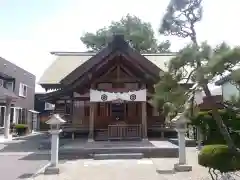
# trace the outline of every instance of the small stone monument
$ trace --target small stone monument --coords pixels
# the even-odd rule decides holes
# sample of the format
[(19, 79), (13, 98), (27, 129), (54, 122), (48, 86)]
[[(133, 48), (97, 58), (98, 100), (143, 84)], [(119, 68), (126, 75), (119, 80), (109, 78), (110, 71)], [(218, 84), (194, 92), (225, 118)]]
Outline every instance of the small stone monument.
[(178, 133), (178, 137), (179, 153), (179, 162), (173, 166), (176, 171), (190, 171), (192, 170), (192, 166), (187, 165), (186, 162), (186, 149), (185, 134), (187, 130), (187, 121), (188, 121), (184, 114), (185, 113), (179, 113), (173, 120), (172, 118), (172, 122), (174, 122), (176, 129)]
[(59, 150), (59, 133), (61, 132), (60, 125), (66, 122), (66, 121), (61, 118), (59, 114), (55, 114), (45, 123), (48, 124), (49, 124), (51, 128), (49, 132), (50, 132), (52, 136), (51, 141), (51, 160), (50, 164), (45, 170), (45, 174), (59, 174), (58, 160), (59, 160), (58, 156)]

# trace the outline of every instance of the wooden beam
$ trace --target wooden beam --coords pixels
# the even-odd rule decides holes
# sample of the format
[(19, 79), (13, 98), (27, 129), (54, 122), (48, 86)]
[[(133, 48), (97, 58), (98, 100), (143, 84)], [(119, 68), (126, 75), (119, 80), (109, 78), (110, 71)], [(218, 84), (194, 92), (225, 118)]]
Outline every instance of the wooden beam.
[(123, 82), (130, 83), (133, 82), (131, 83), (141, 82), (141, 79), (136, 79), (138, 78), (134, 79), (136, 78), (123, 78), (116, 80), (118, 79), (112, 78), (100, 78), (102, 79), (98, 79), (95, 81), (93, 82), (102, 83), (110, 83), (114, 82), (112, 83), (117, 82)]
[(122, 65), (120, 65), (120, 69), (121, 67), (130, 77), (137, 78), (136, 75), (135, 75), (131, 72), (125, 67)]
[(115, 66), (117, 65), (113, 66), (107, 70), (107, 72), (103, 74), (103, 75), (99, 77), (99, 79), (104, 78), (108, 75), (116, 68), (118, 68)]
[(124, 64), (124, 60), (132, 64), (133, 66), (134, 67), (140, 70), (142, 73), (147, 74), (152, 78), (150, 79), (155, 79), (157, 78), (152, 75), (152, 74), (139, 64), (137, 60), (135, 60), (132, 58), (126, 55), (122, 54), (122, 55), (124, 58), (123, 62)]

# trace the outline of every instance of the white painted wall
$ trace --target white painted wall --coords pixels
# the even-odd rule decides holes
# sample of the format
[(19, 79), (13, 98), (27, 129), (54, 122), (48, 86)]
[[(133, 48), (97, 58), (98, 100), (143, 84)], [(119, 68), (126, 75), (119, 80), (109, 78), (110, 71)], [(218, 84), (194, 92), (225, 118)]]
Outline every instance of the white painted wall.
[(227, 82), (223, 84), (222, 87), (223, 99), (226, 100), (231, 100), (231, 98), (232, 96), (239, 97), (240, 93), (240, 92), (236, 87), (236, 86), (229, 82)]

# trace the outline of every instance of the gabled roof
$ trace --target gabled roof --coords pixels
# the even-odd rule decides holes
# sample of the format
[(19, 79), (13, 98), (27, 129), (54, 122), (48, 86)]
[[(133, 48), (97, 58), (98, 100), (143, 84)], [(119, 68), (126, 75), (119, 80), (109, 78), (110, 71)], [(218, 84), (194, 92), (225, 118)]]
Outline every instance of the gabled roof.
[(159, 78), (159, 74), (161, 70), (163, 71), (154, 64), (132, 48), (129, 45), (124, 39), (124, 35), (115, 35), (113, 38), (112, 42), (108, 43), (108, 45), (96, 54), (79, 66), (69, 74), (63, 79), (62, 78), (61, 83), (65, 85), (65, 86), (71, 84), (97, 65), (112, 56), (114, 57), (117, 55), (123, 55), (130, 59), (133, 63), (138, 64), (142, 67), (141, 68), (145, 69), (148, 74)]
[(166, 71), (167, 69), (165, 64), (169, 62), (169, 60), (174, 57), (174, 53), (164, 54), (140, 54), (134, 50), (124, 41), (122, 37), (116, 36), (112, 42), (105, 48), (96, 54), (97, 53), (91, 53), (69, 52), (53, 52), (52, 54), (59, 56), (52, 64), (44, 73), (40, 79), (39, 84), (43, 85), (54, 84), (60, 84), (62, 83), (66, 85), (72, 82), (81, 76), (85, 72), (89, 70), (92, 66), (100, 62), (103, 58), (107, 56), (114, 51), (119, 51), (126, 54), (132, 58), (137, 60), (140, 63), (144, 64), (144, 68), (148, 68), (151, 72), (158, 76), (160, 71)]

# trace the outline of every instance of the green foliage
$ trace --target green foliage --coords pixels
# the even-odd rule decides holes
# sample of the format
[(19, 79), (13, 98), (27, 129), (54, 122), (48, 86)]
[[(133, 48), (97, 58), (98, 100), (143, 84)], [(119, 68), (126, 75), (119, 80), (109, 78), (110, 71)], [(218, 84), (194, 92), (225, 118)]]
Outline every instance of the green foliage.
[[(201, 110), (196, 116), (191, 118), (191, 124), (196, 126), (200, 128), (203, 134), (204, 138), (204, 144), (214, 144), (219, 143), (224, 144), (225, 142), (223, 136), (222, 136), (220, 131), (217, 127), (216, 121), (214, 119), (212, 115), (211, 111), (205, 111), (201, 112)], [(229, 134), (230, 132), (231, 137), (237, 146), (240, 146), (240, 144), (239, 140), (240, 136), (236, 131), (240, 130), (240, 116), (235, 112), (230, 109), (224, 109), (218, 111), (222, 118), (224, 123), (228, 128)]]
[(161, 27), (158, 31), (162, 34), (169, 35), (173, 35), (185, 38), (186, 37), (188, 37), (192, 35), (194, 36), (193, 32), (194, 24), (202, 19), (202, 6), (201, 4), (202, 0), (171, 0), (168, 7), (163, 19), (163, 21)]
[(157, 52), (169, 52), (170, 45), (171, 45), (169, 41), (165, 41), (158, 44), (156, 38), (155, 38), (153, 29), (150, 23), (144, 22), (142, 20), (135, 16), (127, 15), (127, 16), (122, 18), (121, 20), (116, 22), (112, 22), (109, 26), (103, 28), (96, 31), (96, 33), (87, 33), (80, 38), (83, 43), (90, 49), (93, 51), (98, 51), (105, 47), (107, 43), (111, 40), (113, 34), (123, 34), (125, 38), (133, 48), (142, 53)]
[[(159, 31), (161, 34), (178, 36), (185, 38), (190, 38), (191, 44), (187, 46), (180, 50), (176, 57), (171, 60), (169, 64), (169, 72), (175, 79), (175, 75), (181, 76), (181, 80), (186, 80), (186, 84), (190, 79), (197, 85), (202, 88), (205, 93), (207, 97), (212, 97), (211, 92), (208, 87), (208, 83), (213, 82), (216, 76), (221, 75), (227, 71), (231, 72), (233, 67), (239, 64), (240, 56), (240, 47), (230, 48), (224, 43), (223, 43), (216, 47), (212, 48), (205, 42), (199, 45), (197, 38), (197, 33), (195, 29), (196, 23), (202, 19), (202, 0), (171, 0), (169, 4), (166, 12), (164, 16), (162, 24)], [(228, 147), (235, 151), (237, 150), (232, 140), (227, 128), (224, 124), (223, 119), (219, 115), (215, 106), (214, 105), (215, 103), (213, 98), (209, 98), (209, 102), (210, 102), (214, 111), (214, 120), (217, 121), (218, 128), (223, 136), (228, 145)]]
[(26, 124), (15, 124), (15, 128), (17, 129), (21, 129), (28, 128), (28, 125)]
[(27, 133), (28, 131), (28, 125), (26, 124), (15, 124), (14, 128), (15, 128), (18, 135), (23, 135)]
[(161, 81), (158, 82), (155, 86), (155, 95), (153, 96), (153, 100), (155, 107), (162, 108), (163, 108), (163, 112), (165, 116), (169, 115), (171, 116), (181, 109), (183, 106), (187, 98), (187, 97), (185, 94), (185, 89), (177, 82), (179, 81), (175, 79), (168, 73), (164, 73), (161, 77)]
[(198, 156), (198, 163), (203, 166), (205, 167), (212, 168), (215, 170), (219, 170), (221, 173), (232, 172), (239, 170), (240, 170), (240, 154), (238, 155), (232, 153), (229, 148), (225, 145), (206, 145), (208, 146), (204, 146)]

